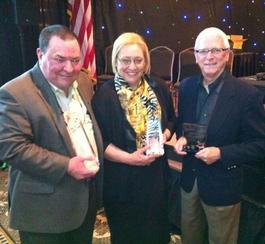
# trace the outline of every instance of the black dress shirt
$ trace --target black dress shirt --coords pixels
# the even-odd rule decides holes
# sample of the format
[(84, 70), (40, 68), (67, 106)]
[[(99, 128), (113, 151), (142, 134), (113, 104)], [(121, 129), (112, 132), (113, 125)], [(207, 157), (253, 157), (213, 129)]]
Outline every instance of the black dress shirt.
[(201, 78), (198, 82), (199, 89), (198, 94), (197, 106), (196, 115), (197, 123), (203, 125), (208, 125), (210, 119), (214, 109), (217, 100), (222, 86), (223, 84), (223, 78), (225, 74), (225, 70), (215, 81), (208, 86), (208, 92), (206, 89), (203, 84), (203, 79), (202, 75)]

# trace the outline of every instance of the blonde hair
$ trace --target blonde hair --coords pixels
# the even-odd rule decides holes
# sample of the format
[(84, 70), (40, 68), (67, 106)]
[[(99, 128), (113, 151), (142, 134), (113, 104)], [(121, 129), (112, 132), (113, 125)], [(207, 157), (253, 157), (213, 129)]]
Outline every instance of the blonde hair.
[(209, 27), (200, 32), (196, 39), (194, 48), (195, 50), (199, 49), (200, 44), (206, 39), (210, 37), (213, 37), (218, 38), (222, 40), (224, 45), (224, 48), (230, 48), (230, 45), (227, 36), (223, 31), (218, 28), (214, 27)]
[(114, 41), (112, 53), (112, 69), (114, 73), (117, 73), (117, 57), (121, 49), (126, 45), (131, 45), (135, 44), (139, 46), (142, 50), (144, 55), (145, 62), (145, 66), (146, 66), (144, 71), (147, 75), (150, 71), (150, 57), (148, 48), (146, 43), (142, 36), (139, 35), (139, 34), (132, 32), (127, 32), (122, 34)]

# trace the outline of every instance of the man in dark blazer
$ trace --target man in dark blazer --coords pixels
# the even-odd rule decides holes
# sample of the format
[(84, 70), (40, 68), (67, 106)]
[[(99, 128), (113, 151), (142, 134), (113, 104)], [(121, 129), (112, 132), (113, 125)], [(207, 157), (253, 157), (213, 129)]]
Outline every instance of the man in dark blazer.
[[(213, 26), (202, 31), (198, 36), (195, 43), (195, 55), (197, 63), (201, 70), (201, 75), (191, 77), (181, 81), (179, 92), (178, 123), (176, 134), (177, 138), (175, 149), (178, 154), (183, 156), (183, 168), (181, 176), (181, 222), (182, 244), (203, 243), (208, 239), (208, 243), (237, 244), (242, 181), (242, 163), (265, 162), (265, 114), (262, 102), (262, 93), (229, 74), (225, 69), (229, 56), (229, 44), (225, 33)], [(192, 129), (197, 128), (197, 132), (202, 127), (206, 128), (206, 133), (201, 132), (205, 138), (204, 145), (188, 145), (193, 138), (199, 136), (195, 129), (191, 134)], [(189, 134), (185, 131), (189, 127)]]
[[(52, 25), (43, 29), (39, 38), (39, 46), (37, 50), (38, 62), (33, 68), (4, 85), (0, 90), (0, 151), (1, 159), (7, 161), (9, 165), (9, 213), (10, 227), (19, 230), (20, 237), (22, 243), (46, 244), (54, 243), (58, 244), (73, 243), (87, 244), (92, 242), (92, 236), (96, 212), (96, 206), (99, 169), (86, 167), (84, 163), (102, 163), (102, 142), (101, 135), (90, 105), (91, 96), (93, 91), (91, 82), (81, 70), (82, 65), (80, 48), (76, 35), (66, 27), (59, 25)], [(97, 158), (94, 154), (84, 156), (75, 154), (79, 143), (89, 147), (90, 143), (82, 141), (74, 144), (69, 132), (67, 122), (64, 118), (64, 113), (70, 110), (81, 117), (80, 108), (85, 111), (83, 115), (93, 128), (88, 131), (85, 126), (83, 131), (84, 137), (88, 133), (93, 140)]]

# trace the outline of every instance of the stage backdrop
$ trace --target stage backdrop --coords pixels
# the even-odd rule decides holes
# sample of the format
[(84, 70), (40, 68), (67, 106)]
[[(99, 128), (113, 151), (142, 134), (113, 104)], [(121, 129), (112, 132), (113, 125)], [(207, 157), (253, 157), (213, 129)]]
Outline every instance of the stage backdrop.
[(95, 41), (97, 57), (97, 69), (99, 73), (103, 71), (104, 65), (104, 51), (105, 47), (112, 43), (118, 35), (123, 32), (132, 31), (136, 32), (144, 36), (150, 48), (160, 45), (165, 45), (171, 48), (177, 53), (182, 49), (189, 47), (194, 45), (194, 41), (198, 33), (206, 27), (213, 26), (219, 27), (228, 34), (235, 34), (242, 35), (247, 39), (244, 43), (243, 47), (243, 51), (253, 51), (260, 52), (260, 58), (265, 57), (265, 0), (229, 0), (138, 0), (92, 0), (93, 5)]
[[(165, 45), (171, 48), (177, 53), (182, 49), (192, 46), (197, 35), (204, 28), (210, 26), (216, 26), (221, 28), (228, 34), (236, 34), (243, 35), (246, 40), (243, 46), (243, 51), (252, 51), (260, 53), (259, 60), (259, 70), (265, 70), (264, 64), (265, 56), (265, 0), (161, 0), (91, 0), (94, 30), (94, 41), (96, 52), (97, 73), (100, 74), (104, 71), (104, 51), (106, 47), (112, 43), (118, 35), (124, 32), (131, 31), (136, 32), (144, 36), (150, 48), (160, 45)], [(39, 32), (44, 26), (57, 23), (68, 24), (66, 9), (67, 0), (0, 0), (0, 51), (2, 63), (0, 61), (0, 85), (29, 68), (36, 62), (36, 57), (35, 50), (37, 46), (37, 39)]]

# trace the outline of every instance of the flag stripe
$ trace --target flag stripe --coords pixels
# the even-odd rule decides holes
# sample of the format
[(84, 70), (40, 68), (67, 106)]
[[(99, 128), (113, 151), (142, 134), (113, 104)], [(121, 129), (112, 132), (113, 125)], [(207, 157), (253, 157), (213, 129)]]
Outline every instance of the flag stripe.
[(90, 74), (90, 76), (96, 79), (96, 71), (95, 52), (93, 36), (93, 25), (91, 7), (91, 0), (68, 0), (68, 6), (69, 4), (68, 10), (71, 14), (71, 28), (78, 37), (81, 46), (81, 50), (83, 62), (83, 68), (87, 70)]
[(74, 28), (76, 24), (76, 19), (78, 15), (79, 8), (80, 2), (82, 0), (75, 0), (71, 1), (72, 3), (72, 15), (71, 26)]

